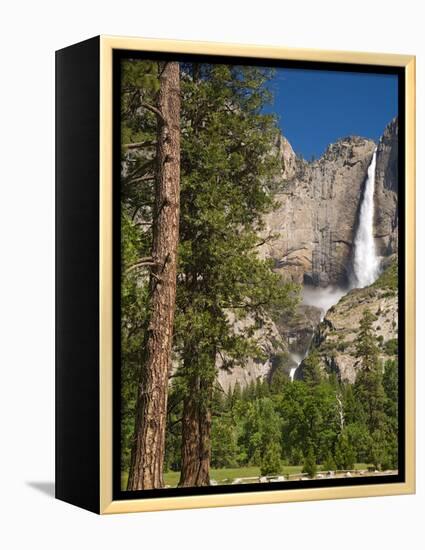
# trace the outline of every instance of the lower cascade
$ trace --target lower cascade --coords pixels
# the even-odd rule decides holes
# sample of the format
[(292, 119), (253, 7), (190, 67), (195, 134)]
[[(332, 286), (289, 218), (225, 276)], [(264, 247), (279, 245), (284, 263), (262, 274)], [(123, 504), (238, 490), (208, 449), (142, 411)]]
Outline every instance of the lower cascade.
[(376, 254), (375, 244), (373, 232), (374, 226), (374, 196), (377, 148), (375, 149), (368, 169), (367, 178), (364, 189), (363, 199), (361, 203), (358, 226), (354, 241), (354, 250), (351, 281), (352, 288), (362, 288), (371, 284), (375, 281), (379, 273), (379, 260)]
[(289, 376), (290, 380), (293, 381), (294, 379), (295, 373), (302, 361), (305, 357), (307, 354), (307, 352), (303, 354), (292, 353), (290, 354), (292, 359), (294, 360), (296, 366), (294, 366), (290, 369)]

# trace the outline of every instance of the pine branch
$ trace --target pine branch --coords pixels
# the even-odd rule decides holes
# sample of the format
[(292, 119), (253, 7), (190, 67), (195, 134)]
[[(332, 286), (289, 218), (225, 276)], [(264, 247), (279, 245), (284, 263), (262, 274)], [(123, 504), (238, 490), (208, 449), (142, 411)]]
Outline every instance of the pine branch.
[(141, 107), (142, 107), (148, 110), (157, 115), (158, 118), (163, 122), (165, 122), (165, 120), (161, 111), (156, 107), (146, 102), (141, 101)]
[(145, 257), (143, 258), (142, 258), (137, 262), (128, 267), (125, 271), (126, 274), (136, 269), (143, 267), (149, 267), (157, 265), (157, 262), (154, 261), (152, 257)]
[(144, 176), (134, 178), (127, 181), (126, 180), (126, 185), (130, 185), (147, 181), (154, 181), (155, 179), (156, 178), (152, 175), (145, 174)]
[(137, 206), (133, 213), (132, 217), (132, 221), (134, 221), (137, 215), (141, 208), (145, 207), (149, 207), (153, 208), (154, 207), (154, 203), (152, 202), (145, 202), (147, 203), (142, 203)]
[(137, 142), (125, 144), (122, 147), (130, 150), (134, 149), (138, 149), (152, 146), (156, 146), (156, 142), (154, 141), (147, 141), (143, 142)]
[(259, 247), (267, 243), (276, 239), (276, 235), (275, 234), (270, 232), (265, 238), (258, 242), (258, 243), (254, 246)]

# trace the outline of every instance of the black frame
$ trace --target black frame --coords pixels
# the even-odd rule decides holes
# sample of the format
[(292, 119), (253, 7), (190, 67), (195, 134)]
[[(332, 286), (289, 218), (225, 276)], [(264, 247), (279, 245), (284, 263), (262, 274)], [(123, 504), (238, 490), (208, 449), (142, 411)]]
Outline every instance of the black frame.
[(100, 154), (99, 125), (99, 104), (100, 82), (99, 78), (100, 38), (96, 37), (56, 52), (56, 221), (56, 258), (55, 397), (56, 410), (55, 415), (55, 494), (57, 498), (99, 514), (100, 468), (99, 445), (99, 261), (99, 163)]
[[(406, 136), (405, 103), (405, 68), (399, 67), (342, 63), (266, 59), (262, 58), (191, 54), (172, 54), (134, 50), (117, 50), (113, 51), (113, 496), (113, 500), (146, 499), (176, 496), (223, 494), (299, 489), (398, 483), (405, 482), (405, 364), (400, 359), (405, 357), (405, 270), (406, 262), (405, 239), (405, 203), (406, 199), (405, 178), (405, 140)], [(173, 488), (133, 491), (122, 491), (121, 486), (121, 346), (120, 311), (121, 286), (120, 183), (121, 179), (120, 168), (121, 143), (120, 136), (120, 111), (119, 107), (121, 74), (121, 63), (122, 59), (163, 59), (179, 61), (264, 66), (268, 67), (364, 73), (391, 74), (398, 77), (398, 115), (399, 131), (398, 154), (398, 187), (399, 251), (398, 274), (399, 278), (398, 309), (399, 404), (398, 415), (398, 436), (399, 462), (397, 475), (370, 476), (363, 478), (288, 481), (266, 484), (222, 485), (218, 486)]]

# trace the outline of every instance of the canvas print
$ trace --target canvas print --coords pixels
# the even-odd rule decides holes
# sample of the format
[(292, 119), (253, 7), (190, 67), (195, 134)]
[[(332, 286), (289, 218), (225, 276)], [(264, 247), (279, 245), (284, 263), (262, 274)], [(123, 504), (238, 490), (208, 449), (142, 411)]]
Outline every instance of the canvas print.
[(221, 61), (131, 56), (131, 52), (121, 58), (118, 66), (119, 112), (119, 298), (119, 412), (119, 485), (124, 492), (215, 487), (278, 487), (343, 480), (353, 483), (399, 474), (399, 325), (399, 93), (398, 75), (390, 72), (356, 71)]

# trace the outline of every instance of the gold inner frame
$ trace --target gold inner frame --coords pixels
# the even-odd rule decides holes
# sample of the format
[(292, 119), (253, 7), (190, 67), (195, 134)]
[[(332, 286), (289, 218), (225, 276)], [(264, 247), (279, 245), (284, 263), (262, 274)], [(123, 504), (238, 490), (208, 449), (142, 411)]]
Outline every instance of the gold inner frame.
[[(276, 47), (200, 42), (100, 36), (100, 127), (99, 250), (99, 351), (100, 425), (100, 510), (102, 514), (255, 504), (407, 494), (415, 492), (415, 57), (406, 55), (298, 49)], [(405, 216), (405, 250), (406, 254), (405, 277), (405, 438), (405, 482), (337, 487), (309, 488), (255, 492), (123, 500), (112, 500), (113, 471), (112, 466), (112, 341), (112, 158), (112, 61), (114, 49), (121, 49), (158, 52), (199, 54), (276, 59), (392, 66), (405, 68), (405, 173), (406, 193)]]

